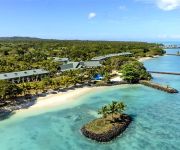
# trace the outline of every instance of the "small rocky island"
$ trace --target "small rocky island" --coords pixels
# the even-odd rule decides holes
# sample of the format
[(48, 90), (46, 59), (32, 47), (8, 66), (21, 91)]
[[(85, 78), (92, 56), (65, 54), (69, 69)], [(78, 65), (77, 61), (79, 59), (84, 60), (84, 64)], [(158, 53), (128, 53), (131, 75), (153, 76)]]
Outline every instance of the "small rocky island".
[(123, 105), (125, 104), (121, 102), (117, 102), (113, 101), (111, 104), (104, 106), (98, 111), (98, 113), (103, 115), (102, 117), (94, 120), (88, 123), (81, 128), (81, 130), (82, 134), (88, 138), (89, 138), (98, 142), (108, 142), (112, 140), (118, 136), (125, 131), (129, 124), (130, 124), (132, 120), (133, 119), (129, 116), (121, 113), (125, 110), (126, 105)]

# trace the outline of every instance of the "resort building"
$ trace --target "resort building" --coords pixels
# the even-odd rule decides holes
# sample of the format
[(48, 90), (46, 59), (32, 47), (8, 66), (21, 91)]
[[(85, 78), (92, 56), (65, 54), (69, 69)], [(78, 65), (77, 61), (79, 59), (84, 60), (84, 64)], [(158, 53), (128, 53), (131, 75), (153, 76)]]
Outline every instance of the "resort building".
[(87, 61), (83, 62), (69, 62), (66, 64), (60, 65), (60, 71), (62, 72), (66, 71), (79, 69), (84, 68), (94, 68), (102, 66), (99, 61)]
[(54, 61), (56, 62), (60, 62), (64, 64), (66, 64), (70, 61), (69, 58), (65, 58), (53, 57)]
[(80, 62), (80, 63), (83, 67), (84, 68), (92, 68), (101, 67), (102, 66), (99, 61), (86, 61), (84, 62)]
[(79, 63), (81, 62), (69, 62), (66, 64), (60, 65), (60, 71), (62, 72), (71, 70), (75, 70), (78, 69), (83, 68), (81, 64)]
[(42, 69), (35, 69), (33, 70), (29, 70), (16, 72), (8, 73), (4, 73), (0, 74), (0, 80), (6, 80), (10, 81), (14, 83), (18, 83), (25, 82), (36, 81), (41, 80), (41, 79), (49, 74), (49, 72)]
[(99, 61), (101, 63), (107, 59), (112, 57), (121, 56), (130, 56), (133, 54), (129, 52), (124, 52), (122, 53), (110, 54), (102, 56), (92, 58), (91, 61)]
[(112, 57), (119, 56), (130, 56), (133, 54), (129, 52), (125, 52), (123, 53), (119, 53), (106, 55), (92, 58), (90, 61), (80, 62), (73, 62), (67, 61), (70, 59), (66, 58), (63, 59), (61, 58), (58, 59), (66, 60), (66, 64), (65, 62), (63, 65), (60, 65), (60, 72), (62, 72), (72, 70), (83, 68), (94, 68), (102, 66), (101, 63), (107, 59)]
[[(59, 70), (61, 72), (72, 70), (80, 69), (85, 68), (94, 68), (101, 67), (102, 65), (101, 63), (105, 60), (112, 57), (119, 56), (128, 56), (132, 55), (132, 53), (126, 52), (124, 53), (110, 54), (108, 55), (96, 57), (92, 58), (90, 61), (74, 62), (69, 61), (69, 60), (70, 59), (66, 58), (53, 57), (55, 61), (63, 63), (63, 65), (60, 65)], [(49, 72), (45, 70), (41, 69), (36, 69), (32, 70), (28, 70), (16, 72), (8, 73), (1, 73), (0, 76), (0, 80), (6, 80), (10, 81), (14, 83), (19, 83), (23, 82), (36, 81), (40, 80), (44, 77), (50, 74), (49, 73)]]

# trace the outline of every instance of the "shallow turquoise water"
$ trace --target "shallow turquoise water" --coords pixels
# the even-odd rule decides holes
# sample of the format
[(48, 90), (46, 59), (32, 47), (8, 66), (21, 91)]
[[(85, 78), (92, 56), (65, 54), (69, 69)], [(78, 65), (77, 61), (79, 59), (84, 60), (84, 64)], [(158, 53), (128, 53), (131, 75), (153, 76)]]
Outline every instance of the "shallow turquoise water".
[[(49, 112), (31, 117), (14, 119), (14, 121), (6, 121), (0, 123), (0, 150), (75, 150), (91, 150), (95, 149), (100, 150), (114, 150), (118, 149), (131, 150), (153, 150), (151, 149), (160, 150), (179, 150), (180, 142), (180, 94), (169, 94), (146, 87), (139, 85), (132, 86), (121, 86), (112, 87), (93, 93), (89, 93), (81, 97), (76, 102), (72, 103), (72, 107), (62, 108), (53, 112)], [(99, 144), (93, 141), (87, 139), (81, 135), (79, 130), (83, 124), (96, 117), (97, 117), (96, 110), (103, 105), (117, 99), (120, 99), (128, 105), (126, 112), (132, 115), (134, 119), (133, 123), (129, 127), (125, 132), (125, 133), (115, 140), (106, 144)], [(163, 56), (157, 59), (149, 60), (144, 64), (150, 69), (157, 70), (161, 69), (164, 71), (172, 71), (180, 72), (180, 57)], [(160, 75), (154, 74), (154, 81), (172, 86), (180, 90), (180, 76)]]

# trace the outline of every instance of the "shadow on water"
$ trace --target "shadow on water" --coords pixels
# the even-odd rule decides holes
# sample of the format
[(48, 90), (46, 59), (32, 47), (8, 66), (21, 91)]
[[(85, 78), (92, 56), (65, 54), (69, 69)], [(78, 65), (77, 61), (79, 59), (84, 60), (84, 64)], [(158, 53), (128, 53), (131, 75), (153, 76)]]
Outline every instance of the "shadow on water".
[(8, 110), (0, 110), (0, 121), (2, 121), (8, 119), (15, 114), (15, 112)]
[(33, 95), (27, 94), (26, 96), (20, 97), (7, 104), (4, 105), (6, 106), (0, 106), (0, 121), (8, 119), (14, 115), (16, 110), (25, 109), (27, 109), (32, 106), (36, 104), (37, 103), (37, 99), (40, 97), (45, 97), (50, 94), (58, 94), (60, 92), (66, 92), (70, 90), (76, 90), (74, 89), (81, 87), (79, 86), (74, 86), (76, 87), (72, 87), (61, 89), (60, 89), (57, 91), (54, 90), (42, 93), (36, 94), (38, 95)]
[(37, 99), (40, 97), (45, 97), (50, 94), (58, 94), (60, 92), (67, 92), (69, 90), (75, 90), (75, 87), (69, 87), (71, 88), (61, 89), (57, 91), (54, 90), (42, 93), (40, 93), (36, 95), (26, 94), (28, 95), (23, 96), (13, 100), (13, 101), (7, 104), (5, 104), (2, 106), (0, 106), (0, 121), (8, 119), (15, 114), (15, 111), (18, 110), (23, 109), (27, 109), (32, 106), (36, 104), (37, 103)]
[(130, 117), (131, 115), (132, 120), (136, 120), (134, 119), (139, 115), (135, 114), (129, 114)]
[[(77, 88), (89, 87), (89, 85), (85, 84), (83, 85), (78, 85), (67, 88), (60, 89), (56, 90), (52, 90), (42, 93), (38, 93), (37, 95), (33, 95), (27, 94), (26, 96), (20, 97), (14, 100), (8, 104), (5, 105), (7, 106), (0, 107), (0, 121), (7, 119), (8, 119), (12, 116), (14, 115), (16, 110), (25, 109), (27, 109), (32, 106), (36, 104), (37, 103), (37, 99), (40, 97), (45, 97), (50, 94), (57, 94), (61, 92), (63, 93), (68, 91), (71, 90), (75, 90)], [(76, 121), (78, 121), (82, 119), (82, 115), (78, 116), (77, 116), (74, 118), (72, 118)], [(87, 107), (89, 106), (84, 106), (80, 108), (87, 108), (85, 109), (89, 108), (89, 110), (94, 109), (92, 108)], [(96, 96), (95, 100), (97, 98)], [(99, 102), (102, 103), (102, 102), (103, 101)], [(86, 110), (85, 111), (86, 113)]]
[[(28, 99), (27, 97), (25, 98), (20, 98), (13, 101), (13, 103), (11, 103), (5, 106), (0, 108), (0, 121), (8, 119), (14, 115), (16, 110), (25, 109), (27, 109), (32, 106), (36, 104), (38, 96), (39, 98), (40, 96), (37, 95), (37, 96), (28, 96)], [(41, 97), (44, 97), (44, 95), (40, 95), (42, 96)]]

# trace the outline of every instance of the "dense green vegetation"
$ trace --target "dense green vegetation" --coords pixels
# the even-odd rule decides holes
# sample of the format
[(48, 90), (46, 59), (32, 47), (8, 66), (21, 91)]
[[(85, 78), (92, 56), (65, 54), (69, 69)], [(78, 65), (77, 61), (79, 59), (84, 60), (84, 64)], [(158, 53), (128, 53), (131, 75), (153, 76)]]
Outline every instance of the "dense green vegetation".
[(121, 66), (130, 61), (134, 61), (137, 59), (130, 57), (118, 56), (120, 57), (114, 57), (109, 59), (102, 64), (104, 65), (110, 69), (111, 70), (120, 70), (121, 68)]
[[(0, 88), (0, 97), (1, 103), (5, 103), (8, 101), (13, 101), (14, 97), (23, 96), (30, 94), (36, 94), (40, 93), (45, 92), (51, 89), (56, 90), (62, 89), (74, 86), (81, 84), (90, 83), (93, 76), (98, 73), (104, 76), (104, 83), (110, 80), (112, 70), (119, 70), (122, 68), (124, 79), (131, 83), (138, 82), (138, 80), (150, 78), (149, 74), (146, 73), (145, 69), (142, 64), (136, 62), (136, 58), (146, 56), (162, 55), (164, 52), (158, 44), (138, 42), (128, 42), (94, 41), (68, 41), (48, 40), (44, 40), (33, 38), (21, 38), (15, 37), (13, 38), (0, 38), (0, 73), (8, 72), (19, 71), (38, 68), (43, 68), (51, 72), (50, 76), (45, 78), (40, 81), (29, 82), (17, 84), (13, 84), (7, 81), (1, 81)], [(114, 53), (125, 52), (125, 51), (134, 53), (132, 57), (122, 57), (124, 56), (110, 58), (104, 62), (102, 67), (87, 69), (86, 68), (82, 69), (64, 72), (60, 74), (56, 74), (59, 67), (60, 63), (54, 62), (52, 57), (67, 57), (74, 61), (89, 60), (94, 57)]]
[(0, 80), (0, 103), (3, 104), (7, 102), (5, 100), (14, 98), (18, 95), (22, 93), (22, 89), (18, 86), (17, 85), (10, 82), (4, 80)]
[(135, 57), (151, 56), (164, 54), (162, 50), (158, 44), (151, 43), (137, 42), (114, 42), (108, 41), (110, 42), (104, 41), (66, 41), (50, 40), (46, 40), (26, 38), (19, 38), (15, 37), (10, 39), (6, 38), (0, 40), (0, 73), (7, 72), (26, 70), (34, 68), (43, 68), (50, 71), (55, 72), (59, 64), (53, 61), (52, 57), (69, 57), (72, 61), (76, 61), (89, 60), (94, 57), (107, 54), (121, 52), (132, 52)]
[(137, 61), (130, 61), (121, 66), (121, 70), (120, 71), (122, 74), (123, 79), (129, 83), (137, 83), (141, 80), (150, 80), (152, 78), (150, 74), (146, 71), (146, 69), (143, 64)]
[(51, 89), (55, 90), (64, 89), (74, 86), (74, 87), (78, 84), (80, 84), (89, 83), (94, 75), (100, 71), (103, 75), (106, 72), (105, 67), (101, 67), (103, 68), (90, 69), (74, 70), (73, 70), (65, 72), (60, 75), (56, 75), (53, 77), (47, 77), (41, 80), (42, 81), (26, 82), (18, 84), (15, 84), (4, 80), (0, 80), (0, 102), (6, 104), (8, 100), (9, 101), (13, 101), (14, 100), (13, 98), (20, 96), (25, 96), (30, 94), (33, 95), (35, 94), (36, 95), (39, 93), (46, 92)]

